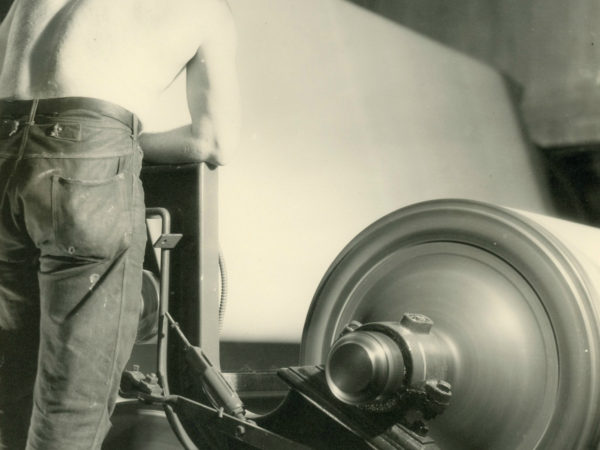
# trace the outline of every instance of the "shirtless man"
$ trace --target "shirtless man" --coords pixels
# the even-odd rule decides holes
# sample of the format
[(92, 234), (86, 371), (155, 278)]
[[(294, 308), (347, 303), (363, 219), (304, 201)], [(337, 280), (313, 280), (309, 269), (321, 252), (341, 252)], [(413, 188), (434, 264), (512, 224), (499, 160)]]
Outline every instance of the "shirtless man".
[[(163, 162), (205, 162), (220, 165), (237, 143), (238, 107), (234, 61), (235, 33), (229, 7), (221, 0), (121, 0), (115, 3), (100, 0), (15, 0), (0, 28), (0, 449), (62, 450), (99, 448), (109, 427), (120, 378), (135, 339), (145, 238), (144, 207), (139, 174), (142, 148), (147, 159)], [(186, 73), (191, 125), (166, 132), (140, 135), (139, 118), (182, 70)]]

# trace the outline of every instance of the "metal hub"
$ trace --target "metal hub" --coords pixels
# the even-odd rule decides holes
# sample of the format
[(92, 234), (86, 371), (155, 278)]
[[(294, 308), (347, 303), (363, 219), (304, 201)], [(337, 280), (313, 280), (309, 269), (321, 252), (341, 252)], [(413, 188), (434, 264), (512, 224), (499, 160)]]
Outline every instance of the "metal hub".
[[(375, 223), (350, 243), (330, 268), (315, 296), (304, 329), (301, 364), (324, 363), (345, 325), (353, 321), (365, 323), (399, 321), (406, 312), (416, 312), (430, 317), (435, 324), (430, 334), (439, 342), (427, 351), (433, 357), (436, 348), (445, 354), (447, 380), (452, 384), (452, 400), (446, 412), (431, 422), (430, 434), (442, 449), (485, 448), (489, 449), (584, 448), (594, 439), (594, 429), (600, 413), (594, 393), (598, 392), (598, 328), (589, 324), (595, 317), (593, 299), (599, 295), (591, 288), (581, 287), (586, 279), (571, 262), (572, 256), (533, 221), (501, 208), (470, 201), (438, 201), (413, 206), (396, 212)], [(372, 386), (375, 370), (365, 370), (367, 380)], [(414, 370), (404, 357), (404, 363), (409, 371)]]
[(402, 354), (397, 344), (389, 337), (382, 333), (366, 331), (357, 331), (344, 336), (335, 343), (330, 352), (326, 366), (326, 375), (328, 384), (335, 396), (346, 403), (359, 404), (379, 400), (397, 391), (402, 385), (405, 375), (405, 368)]

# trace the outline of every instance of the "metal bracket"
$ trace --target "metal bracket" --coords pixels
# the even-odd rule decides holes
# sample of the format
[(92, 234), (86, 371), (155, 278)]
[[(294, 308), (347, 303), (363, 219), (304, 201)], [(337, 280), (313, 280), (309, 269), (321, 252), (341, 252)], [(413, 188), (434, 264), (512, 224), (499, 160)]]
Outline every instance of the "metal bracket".
[(161, 234), (159, 238), (153, 243), (153, 248), (160, 249), (171, 249), (175, 248), (181, 239), (183, 234), (175, 233), (168, 233), (166, 234)]
[(322, 366), (305, 366), (280, 369), (278, 374), (288, 385), (316, 407), (364, 441), (371, 448), (390, 450), (394, 449), (415, 450), (439, 450), (439, 448), (431, 437), (420, 435), (401, 425), (393, 414), (377, 413), (370, 412), (351, 405), (344, 404), (332, 395), (325, 380), (325, 373)]
[(142, 395), (160, 396), (164, 393), (158, 382), (158, 377), (154, 374), (145, 374), (139, 371), (139, 366), (134, 365), (133, 370), (125, 371), (122, 376), (120, 386), (120, 395), (124, 398), (138, 398)]

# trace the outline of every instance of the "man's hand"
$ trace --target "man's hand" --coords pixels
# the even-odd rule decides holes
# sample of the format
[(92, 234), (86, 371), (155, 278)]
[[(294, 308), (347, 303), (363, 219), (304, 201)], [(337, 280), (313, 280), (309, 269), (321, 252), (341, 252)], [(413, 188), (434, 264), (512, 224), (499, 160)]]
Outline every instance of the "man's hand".
[(217, 139), (213, 122), (207, 116), (201, 120), (199, 124), (191, 124), (191, 136), (188, 150), (192, 158), (196, 157), (202, 161), (215, 165), (224, 165), (227, 160), (225, 149), (222, 147)]
[(208, 119), (199, 123), (199, 130), (190, 125), (159, 133), (145, 133), (140, 136), (139, 141), (146, 160), (155, 163), (177, 164), (205, 162), (212, 165), (225, 165), (226, 158), (216, 141), (212, 124)]

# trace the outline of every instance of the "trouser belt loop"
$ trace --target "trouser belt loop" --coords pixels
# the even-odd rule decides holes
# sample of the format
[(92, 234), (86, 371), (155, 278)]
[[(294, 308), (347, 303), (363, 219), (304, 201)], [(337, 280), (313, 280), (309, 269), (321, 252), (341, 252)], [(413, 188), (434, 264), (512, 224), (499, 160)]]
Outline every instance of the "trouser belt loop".
[(135, 114), (133, 115), (132, 116), (132, 130), (134, 138), (137, 138), (140, 131), (140, 124), (139, 120)]
[(23, 136), (18, 150), (17, 159), (15, 165), (22, 159), (24, 154), (27, 141), (29, 133), (30, 127), (35, 124), (35, 118), (37, 111), (39, 103), (39, 99), (34, 99), (32, 102), (29, 114), (28, 121), (25, 125)]
[(33, 99), (32, 104), (30, 111), (29, 118), (27, 124), (28, 125), (34, 125), (35, 123), (35, 115), (36, 115), (39, 103), (39, 99), (35, 98), (37, 99)]

